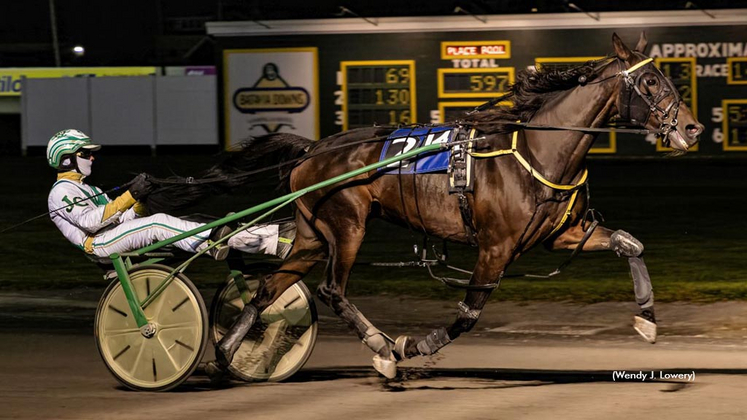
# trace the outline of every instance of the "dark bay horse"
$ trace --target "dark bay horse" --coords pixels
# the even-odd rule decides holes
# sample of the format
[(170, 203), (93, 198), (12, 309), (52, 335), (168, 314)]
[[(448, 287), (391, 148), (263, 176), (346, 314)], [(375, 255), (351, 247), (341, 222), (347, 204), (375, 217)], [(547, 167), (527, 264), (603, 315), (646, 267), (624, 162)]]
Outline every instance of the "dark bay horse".
[[(509, 124), (517, 120), (550, 126), (601, 127), (615, 114), (661, 134), (673, 149), (684, 152), (694, 145), (703, 128), (682, 101), (674, 85), (641, 53), (647, 44), (643, 34), (635, 50), (630, 50), (615, 33), (612, 38), (614, 54), (567, 71), (543, 70), (521, 72), (510, 91), (512, 107), (491, 109), (471, 115), (456, 123), (485, 137), (475, 145), (474, 191), (467, 195), (478, 251), (478, 259), (464, 300), (458, 303), (456, 319), (450, 326), (436, 329), (424, 337), (400, 337), (394, 341), (379, 330), (345, 298), (349, 276), (366, 231), (367, 218), (378, 217), (400, 224), (407, 224), (436, 237), (467, 244), (469, 237), (456, 195), (448, 195), (447, 174), (403, 175), (384, 175), (378, 170), (298, 198), (296, 220), (298, 231), (293, 250), (278, 272), (270, 277), (216, 348), (218, 365), (228, 366), (239, 343), (261, 312), (294, 283), (305, 276), (320, 259), (328, 258), (328, 277), (318, 290), (318, 296), (342, 318), (375, 353), (373, 366), (388, 378), (395, 376), (397, 360), (434, 353), (474, 326), (492, 290), (479, 286), (496, 284), (513, 261), (539, 243), (551, 249), (573, 250), (578, 246), (591, 222), (583, 218), (588, 204), (585, 194), (573, 194), (584, 184), (586, 175), (585, 159), (596, 134), (576, 131), (531, 131)], [(342, 145), (388, 135), (393, 127), (373, 127), (353, 130), (315, 142), (293, 135), (283, 134), (257, 139), (245, 151), (255, 159), (274, 152), (287, 160), (309, 155), (291, 170), (287, 179), (293, 192), (377, 161), (382, 151), (382, 142), (363, 143), (337, 150)], [(583, 245), (582, 251), (610, 250), (628, 259), (640, 313), (634, 317), (636, 330), (649, 342), (655, 342), (656, 330), (651, 283), (642, 257), (643, 245), (628, 233), (599, 226)], [(231, 172), (251, 169), (237, 164), (239, 157), (211, 169), (211, 176), (231, 176)], [(490, 151), (505, 151), (491, 158)]]

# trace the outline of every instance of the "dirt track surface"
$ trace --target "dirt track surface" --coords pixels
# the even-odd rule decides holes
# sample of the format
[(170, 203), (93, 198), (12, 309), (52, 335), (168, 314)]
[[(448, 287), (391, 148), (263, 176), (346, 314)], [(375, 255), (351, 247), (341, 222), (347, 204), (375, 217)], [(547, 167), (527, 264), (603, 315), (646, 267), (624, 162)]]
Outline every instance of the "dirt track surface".
[[(630, 325), (635, 305), (616, 303), (590, 305), (497, 303), (487, 306), (475, 330), (444, 349), (438, 356), (410, 360), (400, 365), (400, 378), (387, 382), (370, 367), (372, 353), (360, 343), (329, 313), (320, 308), (321, 337), (308, 364), (288, 383), (247, 384), (234, 382), (215, 389), (201, 370), (174, 392), (158, 394), (130, 392), (121, 387), (105, 368), (97, 353), (90, 328), (96, 301), (83, 292), (63, 292), (42, 297), (25, 294), (0, 295), (0, 418), (45, 419), (171, 418), (190, 419), (281, 419), (299, 416), (305, 419), (395, 418), (470, 419), (522, 418), (541, 419), (628, 419), (643, 412), (650, 418), (744, 419), (747, 414), (747, 304), (730, 302), (711, 305), (672, 304), (658, 306), (660, 342), (652, 346), (637, 338)], [(424, 332), (452, 321), (456, 304), (448, 302), (401, 300), (394, 298), (364, 298), (352, 300), (373, 322), (392, 335)], [(655, 373), (656, 379), (613, 381), (613, 371)], [(660, 373), (695, 373), (694, 380), (659, 378)]]

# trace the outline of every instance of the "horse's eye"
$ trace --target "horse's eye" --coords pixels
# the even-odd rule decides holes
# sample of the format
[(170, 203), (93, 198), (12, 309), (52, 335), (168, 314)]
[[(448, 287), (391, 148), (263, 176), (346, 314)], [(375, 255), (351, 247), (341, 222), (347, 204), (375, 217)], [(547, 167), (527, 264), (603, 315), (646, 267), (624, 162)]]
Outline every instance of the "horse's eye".
[(651, 78), (646, 80), (646, 84), (649, 86), (653, 86), (656, 85), (657, 81), (655, 78)]

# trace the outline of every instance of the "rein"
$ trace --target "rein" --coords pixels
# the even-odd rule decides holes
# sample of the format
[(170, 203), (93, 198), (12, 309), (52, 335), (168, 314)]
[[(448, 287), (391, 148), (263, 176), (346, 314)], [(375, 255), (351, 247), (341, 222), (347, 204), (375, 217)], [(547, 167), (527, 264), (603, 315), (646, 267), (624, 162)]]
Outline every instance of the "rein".
[(151, 178), (154, 182), (159, 184), (168, 185), (195, 184), (207, 184), (224, 181), (230, 178), (247, 177), (271, 170), (277, 169), (304, 161), (314, 157), (345, 148), (368, 143), (385, 141), (389, 136), (380, 136), (343, 144), (344, 145), (334, 146), (324, 150), (307, 154), (297, 158), (293, 159), (274, 165), (263, 167), (255, 170), (238, 172), (228, 175), (207, 178), (197, 179), (193, 177), (188, 177), (178, 180), (171, 179)]
[[(315, 152), (278, 164), (264, 167), (249, 171), (237, 172), (229, 175), (198, 179), (191, 177), (177, 180), (166, 178), (160, 178), (152, 177), (153, 182), (163, 185), (172, 185), (193, 184), (197, 185), (214, 183), (224, 181), (230, 178), (247, 177), (268, 171), (282, 168), (290, 165), (294, 165), (317, 156), (338, 150), (363, 144), (386, 141), (389, 136), (381, 136), (348, 143)], [(509, 125), (519, 126), (527, 130), (548, 131), (575, 131), (589, 133), (616, 132), (643, 135), (664, 133), (662, 130), (634, 129), (618, 128), (600, 128), (584, 127), (562, 126), (551, 126), (498, 120), (494, 122)], [(474, 124), (471, 123), (464, 123), (465, 126), (470, 126)]]
[[(609, 128), (563, 126), (552, 126), (528, 123), (496, 120), (492, 123), (521, 127), (526, 130), (551, 131), (574, 131), (586, 133), (622, 133), (642, 135), (654, 134), (666, 136), (677, 124), (676, 116), (678, 109), (677, 104), (674, 117), (671, 121), (663, 123), (662, 128), (655, 130), (608, 127)], [(279, 164), (248, 171), (231, 174), (230, 178), (247, 177), (267, 171), (281, 168), (298, 163), (323, 154), (346, 148), (368, 143), (386, 141), (389, 136), (380, 136), (339, 145), (305, 155)], [(228, 175), (209, 178), (197, 179), (190, 177), (180, 180), (153, 178), (154, 182), (164, 185), (199, 184), (206, 184), (219, 182), (229, 179)], [(587, 83), (581, 80), (581, 84), (598, 84), (617, 77), (622, 76), (627, 83), (632, 83), (632, 73), (654, 60), (648, 58), (629, 68), (602, 79)], [(509, 93), (485, 102), (466, 114), (470, 115), (485, 110), (505, 99), (510, 98), (513, 94)], [(665, 110), (660, 109), (657, 104), (670, 94), (668, 94), (656, 99), (655, 103), (650, 102), (647, 96), (634, 86), (637, 94), (655, 110), (662, 112), (666, 121), (671, 105)], [(597, 61), (619, 59), (615, 56), (609, 56)], [(466, 122), (462, 125), (476, 125), (470, 122)], [(411, 126), (418, 126), (416, 123)]]

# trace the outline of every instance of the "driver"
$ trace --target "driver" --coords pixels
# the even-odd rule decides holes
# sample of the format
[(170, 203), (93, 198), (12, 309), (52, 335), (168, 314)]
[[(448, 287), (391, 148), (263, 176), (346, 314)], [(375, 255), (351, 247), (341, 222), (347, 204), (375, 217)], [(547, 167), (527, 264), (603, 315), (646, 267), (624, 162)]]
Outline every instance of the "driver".
[[(155, 214), (148, 217), (142, 201), (155, 187), (144, 173), (135, 177), (129, 184), (129, 189), (113, 201), (99, 188), (85, 183), (84, 178), (92, 174), (93, 154), (102, 147), (91, 143), (91, 139), (81, 131), (70, 129), (56, 133), (49, 141), (46, 154), (49, 165), (58, 171), (57, 179), (48, 196), (48, 205), (51, 219), (66, 238), (76, 246), (97, 260), (107, 259), (112, 254), (132, 251), (200, 227), (205, 224), (180, 219), (166, 214)], [(231, 246), (246, 252), (273, 254), (284, 259), (290, 252), (295, 234), (292, 222), (282, 225), (266, 225), (245, 230), (230, 238), (227, 245), (221, 244), (209, 250), (208, 254), (217, 260), (225, 260)], [(192, 236), (174, 243), (176, 247), (188, 252), (197, 252), (231, 233), (232, 229), (227, 226), (222, 226)], [(286, 232), (283, 238), (279, 237), (279, 231)]]

